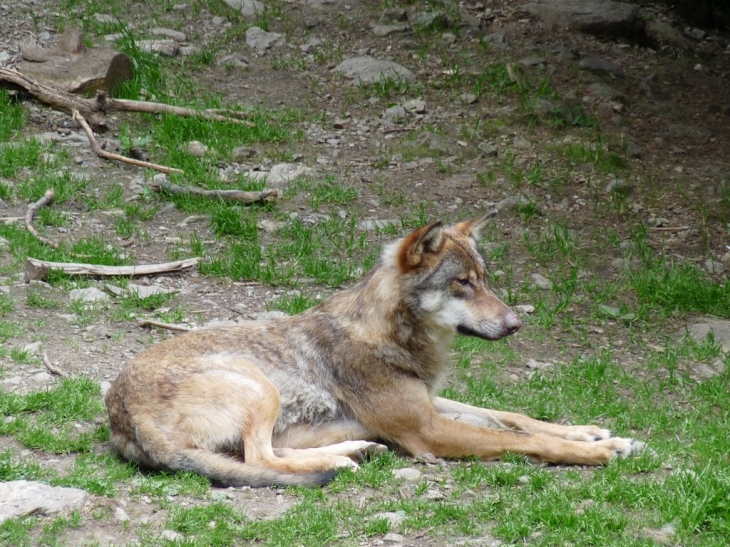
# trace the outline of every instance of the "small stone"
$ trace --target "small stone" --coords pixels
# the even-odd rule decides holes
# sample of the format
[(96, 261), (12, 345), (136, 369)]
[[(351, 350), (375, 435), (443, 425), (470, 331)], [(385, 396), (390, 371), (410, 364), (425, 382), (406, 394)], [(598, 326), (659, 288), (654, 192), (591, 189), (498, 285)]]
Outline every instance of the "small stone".
[(394, 470), (392, 472), (395, 479), (402, 479), (409, 482), (417, 481), (421, 478), (422, 474), (419, 470), (415, 468), (408, 467)]
[(527, 304), (523, 304), (521, 305), (517, 305), (513, 306), (513, 310), (521, 314), (530, 314), (534, 313), (535, 309), (536, 308), (532, 305)]
[(135, 43), (141, 51), (149, 53), (155, 53), (169, 57), (175, 57), (179, 52), (179, 44), (174, 40), (140, 40)]
[(139, 285), (130, 283), (127, 288), (130, 294), (133, 294), (139, 298), (143, 299), (152, 296), (163, 294), (169, 294), (176, 291), (173, 289), (169, 289), (165, 288), (155, 285)]
[(550, 280), (538, 273), (530, 274), (530, 279), (534, 285), (543, 290), (553, 290), (553, 284)]
[(401, 543), (405, 537), (400, 534), (392, 532), (388, 532), (383, 538), (383, 541), (387, 543)]
[(586, 70), (598, 73), (605, 73), (613, 75), (622, 79), (625, 75), (622, 69), (610, 61), (595, 57), (586, 57), (579, 62), (579, 66), (582, 70)]
[(485, 156), (490, 157), (496, 157), (498, 154), (498, 149), (491, 143), (487, 141), (483, 141), (477, 145), (477, 149)]
[(368, 231), (372, 230), (383, 229), (393, 226), (399, 226), (402, 222), (398, 219), (371, 219), (358, 222), (357, 227), (359, 229)]
[(70, 300), (79, 300), (83, 302), (98, 302), (107, 301), (109, 297), (107, 294), (96, 288), (93, 287), (89, 288), (72, 290), (69, 294)]
[(115, 519), (121, 522), (126, 522), (130, 520), (130, 518), (126, 512), (120, 507), (116, 507), (115, 512)]
[(410, 113), (414, 113), (421, 114), (425, 113), (426, 109), (426, 105), (425, 101), (418, 99), (414, 99), (404, 102), (402, 105), (405, 110)]
[(53, 515), (63, 511), (69, 511), (82, 507), (87, 497), (86, 492), (77, 488), (52, 487), (38, 482), (23, 480), (0, 482), (0, 524), (10, 518), (22, 517), (30, 515)]
[(186, 145), (180, 145), (178, 149), (183, 152), (186, 152), (192, 156), (197, 157), (201, 157), (205, 156), (209, 149), (206, 145), (198, 141), (191, 141)]
[(477, 102), (478, 98), (475, 94), (469, 93), (461, 93), (460, 98), (461, 102), (465, 104), (473, 104)]
[(599, 311), (603, 314), (612, 317), (619, 317), (621, 314), (620, 309), (618, 308), (602, 304), (598, 306)]
[(397, 511), (395, 512), (389, 512), (377, 513), (372, 516), (373, 519), (382, 519), (387, 520), (391, 528), (398, 529), (405, 519), (405, 511)]
[(379, 19), (379, 23), (384, 25), (403, 22), (407, 21), (408, 17), (406, 10), (401, 8), (388, 8), (383, 11)]
[(170, 542), (180, 541), (184, 539), (184, 535), (178, 532), (171, 530), (167, 529), (162, 531), (160, 535), (160, 539)]
[(711, 259), (707, 259), (704, 264), (704, 267), (707, 272), (711, 274), (722, 275), (725, 271), (725, 266), (722, 262)]
[(285, 36), (282, 34), (264, 31), (264, 30), (258, 27), (251, 27), (246, 32), (246, 42), (249, 47), (258, 50), (264, 50), (285, 45), (286, 41)]
[(105, 397), (106, 393), (108, 392), (112, 385), (110, 381), (106, 380), (104, 380), (100, 382), (100, 386), (102, 398)]
[(183, 33), (175, 30), (161, 27), (156, 27), (149, 30), (152, 34), (160, 36), (164, 36), (179, 42), (184, 42), (187, 40), (187, 36)]
[(257, 155), (258, 151), (254, 148), (245, 146), (241, 146), (236, 148), (231, 151), (231, 161), (238, 162), (250, 159)]
[(24, 345), (23, 350), (25, 352), (31, 355), (35, 355), (40, 349), (42, 345), (42, 342), (38, 341), (36, 342), (35, 342)]
[(548, 370), (555, 367), (553, 363), (538, 361), (534, 359), (529, 359), (526, 363), (527, 368), (535, 370)]
[(219, 65), (228, 68), (240, 68), (244, 69), (248, 68), (249, 64), (247, 59), (242, 53), (238, 52), (239, 53), (233, 53), (222, 58), (216, 63)]
[(385, 110), (382, 116), (383, 121), (395, 124), (404, 121), (406, 118), (406, 112), (404, 108), (399, 105), (395, 105)]

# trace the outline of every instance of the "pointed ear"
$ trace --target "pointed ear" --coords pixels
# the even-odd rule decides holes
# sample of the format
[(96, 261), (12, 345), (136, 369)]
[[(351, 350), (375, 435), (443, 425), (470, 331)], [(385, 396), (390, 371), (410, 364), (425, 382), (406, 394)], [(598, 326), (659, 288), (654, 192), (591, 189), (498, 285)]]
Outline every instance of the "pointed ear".
[(403, 273), (411, 271), (423, 263), (424, 259), (430, 254), (436, 254), (441, 248), (444, 240), (442, 223), (439, 221), (434, 223), (421, 227), (406, 237), (399, 247), (397, 255), (400, 268)]
[(470, 237), (477, 241), (480, 238), (482, 229), (488, 224), (491, 219), (497, 215), (498, 211), (497, 210), (493, 210), (479, 218), (461, 222), (453, 226), (452, 229), (460, 233), (465, 236)]

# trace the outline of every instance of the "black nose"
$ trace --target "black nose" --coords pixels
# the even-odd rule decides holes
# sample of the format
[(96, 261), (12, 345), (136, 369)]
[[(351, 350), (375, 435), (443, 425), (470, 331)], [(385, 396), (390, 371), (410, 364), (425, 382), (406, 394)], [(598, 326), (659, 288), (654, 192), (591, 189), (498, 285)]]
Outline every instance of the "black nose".
[(503, 322), (505, 329), (509, 335), (516, 333), (521, 327), (521, 321), (518, 315), (514, 311), (510, 310), (506, 316), (504, 317)]

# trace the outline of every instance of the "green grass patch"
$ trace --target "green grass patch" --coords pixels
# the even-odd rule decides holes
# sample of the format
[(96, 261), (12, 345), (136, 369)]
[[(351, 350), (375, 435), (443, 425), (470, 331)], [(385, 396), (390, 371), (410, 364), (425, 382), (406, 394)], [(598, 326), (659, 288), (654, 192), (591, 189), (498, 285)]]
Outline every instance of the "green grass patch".
[(13, 137), (24, 127), (27, 117), (25, 110), (20, 106), (16, 102), (9, 94), (6, 89), (0, 89), (0, 142), (8, 141)]

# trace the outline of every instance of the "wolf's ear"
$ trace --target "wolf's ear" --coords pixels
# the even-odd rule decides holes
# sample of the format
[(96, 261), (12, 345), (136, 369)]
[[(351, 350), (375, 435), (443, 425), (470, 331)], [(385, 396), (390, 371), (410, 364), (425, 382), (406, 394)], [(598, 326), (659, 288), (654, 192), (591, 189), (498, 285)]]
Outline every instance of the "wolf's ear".
[(398, 262), (402, 272), (406, 273), (421, 265), (425, 257), (438, 253), (442, 246), (444, 240), (442, 223), (439, 221), (434, 223), (421, 227), (406, 237), (398, 249)]
[(480, 238), (482, 229), (488, 224), (490, 220), (498, 214), (498, 210), (493, 210), (479, 218), (461, 222), (453, 226), (452, 229), (466, 236), (477, 240)]

